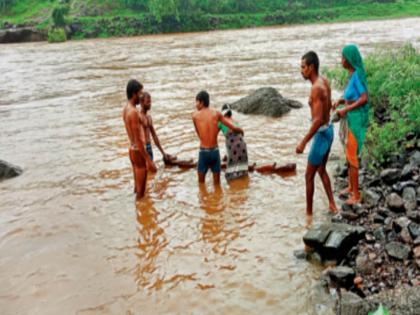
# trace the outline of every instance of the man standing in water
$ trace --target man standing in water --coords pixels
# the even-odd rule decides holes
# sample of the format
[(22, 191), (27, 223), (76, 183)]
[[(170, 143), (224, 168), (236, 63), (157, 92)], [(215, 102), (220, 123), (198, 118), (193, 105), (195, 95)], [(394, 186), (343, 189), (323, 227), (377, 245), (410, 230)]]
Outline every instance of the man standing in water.
[(147, 176), (147, 169), (155, 173), (156, 169), (154, 164), (151, 160), (145, 149), (144, 137), (144, 131), (140, 124), (140, 120), (139, 113), (136, 107), (139, 103), (143, 90), (142, 84), (135, 80), (130, 80), (127, 85), (126, 92), (128, 101), (123, 110), (122, 114), (126, 130), (130, 141), (129, 156), (133, 169), (135, 186), (134, 190), (138, 198), (142, 198), (144, 196), (145, 192)]
[(301, 60), (301, 73), (304, 79), (310, 81), (312, 85), (309, 103), (311, 110), (312, 123), (310, 129), (301, 142), (296, 148), (296, 153), (302, 154), (307, 143), (313, 138), (312, 146), (309, 154), (307, 167), (305, 176), (306, 182), (306, 199), (307, 207), (306, 211), (308, 216), (312, 216), (313, 210), (314, 179), (317, 171), (320, 177), (329, 200), (329, 208), (332, 213), (336, 213), (337, 211), (333, 195), (329, 176), (326, 169), (326, 166), (334, 136), (334, 132), (332, 124), (330, 124), (330, 111), (332, 107), (330, 86), (328, 81), (319, 75), (319, 60), (316, 52), (310, 51), (303, 56)]
[(155, 144), (160, 151), (163, 157), (164, 161), (168, 161), (172, 158), (164, 152), (154, 128), (152, 118), (148, 113), (152, 105), (151, 96), (148, 92), (144, 92), (141, 101), (141, 105), (140, 120), (145, 130), (145, 134), (146, 150), (152, 160), (154, 159), (152, 147), (151, 142), (151, 135)]
[(220, 176), (221, 166), (220, 155), (218, 147), (217, 137), (219, 132), (218, 122), (222, 122), (226, 126), (235, 132), (244, 134), (242, 129), (233, 125), (219, 112), (209, 108), (210, 102), (209, 94), (205, 91), (200, 91), (196, 97), (196, 106), (197, 110), (193, 115), (192, 119), (198, 136), (200, 140), (200, 146), (198, 166), (198, 177), (199, 183), (204, 183), (206, 174), (209, 168), (212, 170), (214, 185), (217, 186), (220, 184)]

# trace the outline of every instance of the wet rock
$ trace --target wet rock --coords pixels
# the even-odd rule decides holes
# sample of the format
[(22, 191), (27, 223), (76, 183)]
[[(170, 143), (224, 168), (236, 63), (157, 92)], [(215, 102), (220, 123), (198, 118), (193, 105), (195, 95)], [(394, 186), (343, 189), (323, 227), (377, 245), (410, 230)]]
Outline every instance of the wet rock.
[(420, 237), (420, 225), (413, 222), (408, 225), (408, 230), (412, 238), (415, 239), (419, 237)]
[(245, 114), (256, 114), (268, 116), (273, 117), (279, 117), (289, 112), (293, 108), (301, 108), (302, 104), (296, 101), (287, 99), (280, 95), (280, 93), (275, 89), (271, 87), (265, 87), (259, 89), (252, 93), (248, 96), (241, 99), (231, 104), (232, 109)]
[(323, 245), (327, 239), (331, 231), (330, 227), (326, 225), (321, 225), (313, 228), (307, 232), (303, 238), (304, 243), (308, 246), (315, 249), (321, 249)]
[(383, 170), (380, 174), (381, 179), (386, 183), (388, 184), (392, 184), (396, 182), (400, 177), (401, 176), (401, 172), (399, 169), (393, 168), (391, 169), (387, 169)]
[(416, 193), (415, 189), (412, 187), (405, 187), (403, 191), (402, 197), (404, 204), (405, 209), (409, 211), (415, 210), (417, 206)]
[(385, 247), (385, 249), (389, 256), (399, 260), (406, 260), (409, 256), (411, 249), (410, 247), (399, 242), (390, 242), (392, 243), (388, 243)]
[(392, 193), (386, 197), (386, 203), (390, 209), (394, 211), (395, 212), (402, 212), (405, 210), (404, 207), (404, 202), (402, 198), (397, 194), (396, 193)]
[(306, 251), (302, 250), (295, 250), (293, 253), (296, 258), (299, 259), (307, 259), (308, 255), (308, 253)]
[(368, 306), (361, 297), (351, 292), (343, 292), (341, 296), (341, 299), (339, 305), (339, 309), (336, 314), (347, 315), (365, 315), (369, 312)]
[(0, 160), (0, 180), (14, 178), (12, 177), (16, 177), (22, 174), (23, 170), (19, 167), (11, 164), (7, 162)]
[(363, 201), (366, 207), (371, 208), (377, 206), (381, 198), (381, 195), (370, 189), (369, 189), (365, 191), (363, 195)]
[(341, 266), (330, 269), (328, 272), (330, 278), (332, 283), (336, 285), (338, 287), (350, 288), (352, 286), (355, 275), (355, 271), (352, 268), (344, 266)]

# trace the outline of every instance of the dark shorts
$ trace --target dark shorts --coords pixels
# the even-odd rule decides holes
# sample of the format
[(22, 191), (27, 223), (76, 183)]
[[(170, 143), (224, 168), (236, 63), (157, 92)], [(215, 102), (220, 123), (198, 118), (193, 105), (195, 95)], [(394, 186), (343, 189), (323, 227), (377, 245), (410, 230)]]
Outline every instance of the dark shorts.
[(151, 143), (147, 143), (146, 146), (146, 150), (152, 161), (154, 160), (154, 157)]
[(328, 126), (324, 126), (319, 129), (316, 133), (313, 139), (312, 146), (309, 155), (308, 160), (311, 165), (316, 166), (320, 165), (329, 152), (334, 138), (334, 130), (332, 124)]
[(200, 148), (199, 154), (198, 165), (198, 172), (204, 174), (206, 174), (209, 168), (210, 168), (213, 173), (220, 173), (221, 171), (221, 162), (219, 150), (220, 149), (216, 148), (208, 149)]

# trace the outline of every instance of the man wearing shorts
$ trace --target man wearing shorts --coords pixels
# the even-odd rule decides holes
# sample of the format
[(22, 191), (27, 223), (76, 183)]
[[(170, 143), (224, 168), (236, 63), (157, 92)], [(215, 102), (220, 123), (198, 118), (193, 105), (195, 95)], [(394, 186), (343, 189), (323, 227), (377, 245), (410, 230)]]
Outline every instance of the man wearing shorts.
[(214, 185), (217, 186), (220, 184), (220, 177), (221, 165), (220, 156), (217, 139), (218, 133), (219, 133), (218, 122), (222, 122), (226, 126), (235, 132), (243, 134), (243, 130), (240, 128), (233, 125), (219, 112), (209, 108), (210, 102), (209, 94), (205, 91), (200, 91), (196, 97), (196, 108), (197, 110), (193, 115), (192, 119), (198, 136), (200, 140), (200, 147), (198, 165), (198, 177), (199, 183), (204, 183), (206, 174), (208, 169), (212, 169)]
[(314, 179), (317, 172), (320, 176), (329, 201), (329, 208), (332, 213), (338, 212), (334, 199), (329, 176), (326, 169), (326, 165), (328, 160), (330, 149), (333, 142), (334, 134), (333, 126), (330, 122), (330, 111), (332, 107), (330, 86), (328, 81), (319, 75), (319, 60), (316, 52), (310, 51), (303, 56), (301, 60), (301, 73), (304, 79), (310, 81), (312, 85), (309, 101), (309, 105), (311, 109), (312, 123), (310, 129), (301, 142), (296, 148), (296, 153), (301, 154), (304, 150), (307, 143), (313, 138), (312, 146), (309, 154), (307, 168), (305, 176), (306, 182), (306, 200), (307, 206), (306, 211), (308, 216), (312, 216), (313, 210)]

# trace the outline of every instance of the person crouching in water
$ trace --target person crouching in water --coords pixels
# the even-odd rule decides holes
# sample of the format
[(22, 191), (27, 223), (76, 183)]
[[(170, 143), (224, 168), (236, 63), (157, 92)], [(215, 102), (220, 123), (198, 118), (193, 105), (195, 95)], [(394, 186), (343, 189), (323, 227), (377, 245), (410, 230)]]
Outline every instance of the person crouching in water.
[(196, 107), (197, 111), (192, 115), (193, 122), (198, 136), (200, 140), (200, 147), (198, 165), (198, 179), (199, 183), (204, 183), (206, 174), (209, 168), (212, 170), (214, 185), (218, 186), (220, 182), (221, 162), (217, 139), (219, 131), (218, 123), (221, 122), (234, 132), (243, 134), (243, 130), (240, 128), (235, 126), (218, 111), (209, 108), (210, 104), (210, 95), (205, 91), (200, 91), (196, 97)]
[[(225, 176), (227, 181), (243, 177), (248, 175), (248, 160), (247, 147), (242, 135), (242, 134), (234, 132), (221, 122), (219, 122), (218, 127), (224, 135), (226, 140), (227, 164)], [(222, 108), (222, 114), (226, 120), (230, 122), (233, 125), (237, 126), (239, 124), (233, 120), (232, 115), (232, 111), (229, 105), (225, 104)]]

